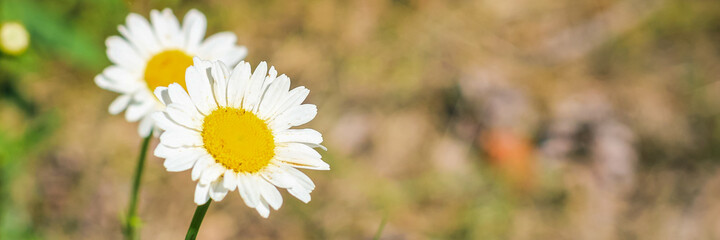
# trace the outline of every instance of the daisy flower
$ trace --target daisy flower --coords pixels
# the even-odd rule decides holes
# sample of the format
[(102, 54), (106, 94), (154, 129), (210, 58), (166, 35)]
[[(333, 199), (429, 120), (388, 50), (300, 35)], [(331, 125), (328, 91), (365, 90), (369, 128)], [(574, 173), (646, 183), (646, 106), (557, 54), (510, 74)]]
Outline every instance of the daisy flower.
[(185, 16), (181, 25), (170, 9), (165, 9), (161, 11), (155, 10), (150, 11), (150, 22), (136, 13), (130, 13), (126, 19), (126, 25), (121, 25), (117, 28), (122, 36), (111, 36), (106, 41), (108, 58), (114, 65), (108, 67), (100, 74), (95, 77), (95, 83), (101, 88), (121, 94), (109, 105), (109, 113), (118, 114), (125, 110), (125, 119), (131, 122), (140, 121), (138, 132), (141, 136), (148, 136), (154, 125), (150, 116), (154, 112), (160, 110), (164, 105), (153, 96), (153, 90), (160, 86), (167, 86), (172, 83), (177, 83), (185, 89), (185, 82), (184, 75), (185, 71), (193, 62), (192, 58), (196, 56), (206, 59), (219, 60), (232, 67), (247, 55), (247, 49), (243, 46), (236, 45), (236, 35), (230, 32), (221, 32), (204, 39), (207, 23), (205, 16), (197, 10), (190, 10)]
[(4, 23), (0, 23), (0, 51), (9, 55), (17, 56), (23, 53), (27, 49), (29, 44), (30, 38), (29, 34), (25, 28), (21, 23), (17, 22), (6, 22)]
[(169, 172), (191, 170), (191, 178), (197, 182), (194, 199), (195, 204), (202, 205), (210, 200), (221, 201), (229, 191), (237, 190), (247, 206), (254, 208), (262, 217), (268, 217), (271, 207), (276, 210), (282, 205), (283, 200), (277, 188), (287, 189), (289, 193), (305, 203), (311, 200), (310, 194), (315, 186), (311, 179), (295, 168), (329, 170), (329, 166), (313, 148), (321, 146), (322, 136), (318, 131), (311, 129), (289, 129), (310, 122), (318, 113), (315, 105), (302, 103), (309, 93), (308, 89), (300, 86), (289, 91), (290, 79), (285, 75), (278, 76), (273, 66), (268, 70), (266, 62), (261, 62), (252, 73), (250, 64), (242, 61), (230, 72), (221, 61), (210, 62), (194, 58), (194, 65), (188, 68), (185, 77), (188, 92), (178, 83), (156, 89), (154, 94), (168, 107), (152, 115), (159, 128), (165, 131), (160, 135), (160, 143), (154, 152), (157, 157), (165, 158), (164, 165)]

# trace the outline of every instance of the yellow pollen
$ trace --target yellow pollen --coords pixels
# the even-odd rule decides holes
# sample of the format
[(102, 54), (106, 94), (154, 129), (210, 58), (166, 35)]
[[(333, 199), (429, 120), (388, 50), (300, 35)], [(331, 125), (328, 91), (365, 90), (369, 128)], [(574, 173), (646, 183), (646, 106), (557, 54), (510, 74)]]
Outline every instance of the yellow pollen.
[(204, 118), (203, 129), (201, 134), (205, 149), (212, 155), (216, 162), (220, 163), (227, 168), (239, 173), (242, 172), (251, 173), (258, 172), (268, 165), (275, 154), (274, 150), (275, 146), (274, 138), (266, 123), (251, 112), (240, 109), (232, 108), (219, 108)]
[(144, 75), (147, 86), (150, 91), (154, 91), (158, 87), (162, 86), (165, 87), (173, 83), (178, 83), (187, 90), (185, 82), (185, 73), (187, 68), (193, 64), (192, 57), (188, 55), (184, 52), (179, 50), (167, 50), (157, 54), (150, 59), (146, 66)]

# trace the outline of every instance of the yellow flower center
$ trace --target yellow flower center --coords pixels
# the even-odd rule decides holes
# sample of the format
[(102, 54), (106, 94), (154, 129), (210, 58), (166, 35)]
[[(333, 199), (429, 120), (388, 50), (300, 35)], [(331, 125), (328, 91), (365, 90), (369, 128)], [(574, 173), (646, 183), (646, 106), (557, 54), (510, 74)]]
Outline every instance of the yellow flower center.
[(274, 138), (266, 123), (251, 112), (240, 109), (232, 108), (219, 108), (204, 118), (203, 129), (201, 134), (205, 148), (213, 157), (215, 161), (236, 172), (243, 172), (252, 173), (257, 172), (267, 166), (275, 154), (274, 150), (275, 146)]
[(186, 69), (193, 64), (193, 60), (191, 56), (187, 55), (185, 52), (178, 50), (167, 50), (153, 56), (147, 64), (146, 66), (144, 75), (147, 86), (150, 91), (154, 91), (158, 87), (162, 86), (165, 87), (173, 83), (179, 83), (182, 87), (186, 89), (185, 76)]

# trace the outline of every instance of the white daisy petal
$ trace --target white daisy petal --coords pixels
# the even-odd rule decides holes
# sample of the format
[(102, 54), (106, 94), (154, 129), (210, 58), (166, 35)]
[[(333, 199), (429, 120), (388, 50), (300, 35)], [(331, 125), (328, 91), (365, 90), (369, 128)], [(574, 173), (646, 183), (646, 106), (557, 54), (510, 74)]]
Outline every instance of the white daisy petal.
[(244, 182), (247, 181), (244, 179), (245, 175), (241, 173), (237, 175), (236, 184), (238, 192), (241, 197), (245, 203), (248, 207), (254, 207), (256, 203), (252, 202), (250, 195), (250, 191), (247, 187), (246, 189)]
[(142, 58), (132, 46), (125, 40), (118, 36), (112, 36), (107, 38), (106, 42), (107, 50), (107, 54), (110, 61), (117, 65), (130, 70), (139, 70), (143, 68), (142, 62), (143, 62)]
[(97, 75), (94, 79), (95, 83), (101, 88), (111, 91), (123, 94), (132, 94), (136, 88), (136, 84), (128, 82), (119, 82), (112, 79), (103, 74)]
[(312, 148), (319, 148), (325, 151), (327, 151), (327, 148), (324, 146), (319, 144), (307, 143), (301, 143), (308, 146)]
[(245, 91), (249, 82), (251, 74), (251, 67), (249, 63), (245, 62), (240, 62), (233, 70), (228, 81), (228, 91), (227, 89), (228, 106), (235, 108), (241, 107)]
[(280, 161), (293, 167), (310, 169), (319, 170), (329, 170), (329, 165), (320, 159), (322, 158), (319, 153), (310, 147), (303, 144), (295, 143), (288, 143), (284, 146), (277, 146), (275, 150), (276, 155), (275, 158)]
[(172, 101), (170, 98), (167, 87), (157, 87), (153, 92), (155, 97), (159, 100), (165, 105), (172, 103)]
[(286, 95), (289, 89), (290, 85), (290, 79), (286, 75), (282, 75), (277, 77), (269, 87), (262, 101), (258, 110), (258, 116), (264, 120), (268, 120), (272, 115), (272, 111), (280, 102), (282, 96)]
[(245, 202), (247, 206), (253, 208), (260, 204), (260, 194), (257, 188), (257, 181), (255, 176), (250, 174), (238, 174), (238, 190), (241, 196)]
[(310, 191), (314, 190), (315, 186), (315, 185), (309, 177), (302, 172), (292, 167), (284, 166), (283, 165), (282, 169), (291, 176), (293, 177), (298, 185), (299, 186), (309, 191)]
[(171, 158), (179, 158), (185, 156), (189, 154), (199, 154), (197, 158), (204, 157), (202, 156), (208, 155), (203, 147), (170, 147), (163, 144), (159, 144), (155, 152), (154, 153), (155, 155), (166, 159)]
[(206, 155), (200, 157), (196, 162), (193, 168), (191, 173), (191, 177), (193, 181), (197, 181), (200, 177), (203, 171), (215, 163), (211, 156), (206, 154)]
[(191, 53), (195, 53), (198, 49), (202, 40), (205, 35), (207, 25), (207, 21), (204, 15), (200, 12), (194, 9), (192, 9), (185, 15), (183, 19), (182, 34), (186, 40), (184, 45), (187, 50)]
[(182, 130), (186, 129), (190, 130), (194, 130), (180, 124), (172, 120), (171, 119), (166, 112), (156, 112), (151, 115), (155, 124), (158, 128), (164, 131), (172, 131), (176, 129)]
[(167, 131), (163, 133), (160, 137), (160, 141), (165, 145), (171, 147), (184, 147), (201, 146), (203, 145), (202, 138), (199, 133), (189, 130), (184, 130), (174, 129), (174, 131)]
[(204, 184), (198, 183), (196, 186), (194, 201), (197, 205), (202, 205), (206, 203), (210, 198), (209, 193), (210, 189), (210, 185), (208, 184)]
[(123, 87), (139, 87), (145, 83), (139, 82), (140, 74), (129, 69), (125, 68), (121, 66), (114, 65), (108, 67), (103, 70), (103, 75), (109, 79), (109, 80), (115, 84), (122, 84)]
[(167, 8), (162, 11), (162, 14), (165, 19), (166, 26), (172, 31), (169, 31), (175, 35), (172, 39), (172, 47), (180, 48), (180, 47), (184, 46), (185, 42), (185, 40), (183, 37), (180, 24), (177, 18), (174, 14), (171, 9)]
[(265, 78), (261, 87), (260, 92), (261, 92), (260, 97), (258, 101), (254, 106), (251, 111), (256, 114), (258, 114), (258, 110), (260, 106), (261, 103), (265, 100), (271, 101), (273, 100), (263, 98), (267, 90), (271, 83), (275, 80), (277, 76), (277, 72), (274, 67), (275, 66), (271, 66), (268, 72), (268, 74)]
[(108, 89), (121, 93), (132, 93), (145, 86), (146, 85), (138, 80), (140, 78), (137, 73), (132, 72), (132, 71), (122, 67), (118, 66), (109, 66), (103, 70), (102, 75), (108, 80), (108, 84), (112, 85), (112, 89)]
[(199, 182), (204, 184), (208, 184), (211, 182), (215, 181), (222, 175), (223, 175), (226, 169), (221, 165), (217, 163), (215, 163), (207, 168), (203, 171), (199, 180)]
[(293, 181), (292, 176), (288, 174), (281, 168), (273, 164), (267, 166), (263, 172), (261, 172), (261, 175), (265, 180), (274, 185), (281, 188), (289, 188), (295, 185)]
[(160, 45), (164, 47), (172, 48), (176, 48), (182, 46), (179, 42), (179, 39), (181, 39), (179, 22), (170, 9), (166, 8), (161, 12), (156, 10), (152, 10), (150, 14), (151, 19), (154, 32), (157, 39)]
[(150, 11), (150, 22), (156, 38), (158, 42), (162, 47), (166, 47), (171, 34), (168, 33), (171, 29), (166, 25), (164, 17), (161, 14), (159, 10), (154, 9)]
[(192, 148), (184, 148), (179, 150), (177, 150), (183, 154), (177, 154), (172, 157), (168, 157), (164, 162), (164, 166), (168, 172), (178, 172), (187, 170), (192, 168), (200, 157), (204, 155), (205, 153), (196, 149)]
[(268, 74), (265, 78), (265, 82), (262, 89), (263, 93), (267, 90), (267, 88), (277, 77), (278, 73), (274, 66), (271, 66), (269, 70), (268, 69)]
[(275, 131), (279, 131), (287, 129), (291, 127), (298, 126), (306, 123), (312, 120), (316, 116), (317, 112), (317, 107), (312, 104), (302, 104), (302, 105), (294, 107), (283, 113), (273, 120), (270, 124), (271, 129)]
[(267, 62), (261, 62), (256, 68), (249, 80), (249, 83), (243, 95), (243, 103), (242, 108), (250, 110), (255, 108), (255, 107), (259, 102), (262, 95), (262, 88), (264, 84), (265, 76), (267, 72)]
[(230, 32), (221, 32), (212, 35), (207, 38), (199, 47), (199, 52), (203, 53), (203, 57), (207, 59), (218, 59), (215, 57), (223, 55), (230, 49), (234, 46), (237, 40), (236, 35)]
[(299, 106), (305, 99), (309, 95), (309, 90), (303, 87), (297, 87), (289, 92), (282, 100), (278, 99), (278, 103), (274, 107), (268, 111), (269, 117), (266, 119), (273, 121), (277, 117), (292, 108)]
[(143, 117), (139, 124), (138, 129), (138, 133), (141, 137), (145, 137), (149, 136), (153, 127), (154, 122), (151, 116), (149, 115), (145, 115), (147, 116)]
[(176, 83), (168, 85), (168, 93), (173, 103), (178, 103), (187, 114), (195, 115), (195, 113), (199, 113), (187, 92), (186, 92), (182, 86)]
[(288, 191), (290, 194), (294, 196), (298, 199), (305, 203), (307, 203), (311, 200), (310, 191), (305, 190), (307, 189), (299, 188), (289, 188)]
[[(119, 25), (118, 30), (122, 36), (126, 39), (135, 50), (140, 58), (144, 60), (148, 60), (148, 57), (150, 57), (150, 52), (147, 48), (147, 46), (144, 46), (140, 44), (138, 39), (139, 38), (134, 35), (130, 31), (127, 27), (123, 25)], [(138, 70), (142, 70), (143, 65), (138, 67), (142, 67)]]
[(299, 168), (315, 170), (330, 170), (330, 169), (329, 165), (320, 159), (310, 158), (294, 158), (290, 159), (278, 158), (278, 160), (282, 162), (282, 163), (292, 167)]
[(138, 14), (130, 13), (126, 19), (127, 28), (134, 37), (136, 47), (137, 46), (144, 46), (144, 50), (145, 48), (149, 54), (153, 54), (157, 51), (152, 51), (155, 49), (161, 49), (158, 43), (154, 33), (148, 21), (144, 18)]
[(132, 95), (121, 95), (115, 99), (110, 105), (108, 110), (110, 114), (116, 115), (125, 110), (132, 99)]
[(253, 174), (249, 174), (247, 180), (249, 180), (245, 183), (248, 184), (252, 186), (252, 191), (250, 191), (251, 197), (254, 201), (260, 205), (261, 195), (258, 182), (263, 180), (262, 178), (258, 176)]
[(292, 156), (293, 155), (297, 157), (312, 158), (321, 158), (321, 155), (314, 149), (307, 146), (303, 144), (295, 143), (284, 143), (276, 147), (276, 154), (281, 155), (288, 154), (286, 153), (292, 152)]
[(259, 204), (255, 207), (256, 210), (263, 218), (267, 218), (269, 216), (270, 208), (269, 210), (269, 205), (265, 199), (259, 199), (261, 200)]
[(193, 130), (200, 131), (202, 128), (202, 122), (197, 115), (195, 117), (193, 113), (188, 113), (185, 109), (179, 105), (173, 103), (167, 106), (165, 112), (170, 119), (180, 125)]
[(229, 190), (224, 187), (221, 179), (210, 184), (209, 196), (215, 201), (220, 201), (224, 199), (224, 198), (227, 194)]
[(223, 186), (229, 190), (231, 191), (236, 189), (237, 188), (238, 178), (237, 173), (230, 169), (227, 169), (224, 174), (223, 177)]
[(217, 65), (220, 66), (221, 71), (223, 76), (225, 76), (225, 84), (227, 87), (227, 83), (229, 80), (231, 73), (230, 69), (228, 67), (227, 63), (220, 61), (220, 64)]
[(126, 89), (121, 85), (109, 79), (101, 74), (99, 74), (94, 78), (94, 82), (101, 88), (107, 90), (120, 93), (126, 93)]
[(214, 57), (213, 58), (223, 62), (224, 63), (228, 66), (234, 66), (243, 59), (247, 56), (248, 51), (246, 47), (242, 46), (232, 46), (232, 47), (222, 52), (222, 55), (214, 55)]
[(228, 71), (223, 63), (218, 61), (213, 63), (211, 74), (213, 81), (212, 80), (213, 86), (213, 92), (216, 101), (220, 106), (224, 107), (228, 105), (226, 96), (227, 90)]
[[(217, 108), (217, 104), (215, 101), (211, 88), (210, 81), (207, 74), (207, 69), (203, 66), (198, 66), (199, 64), (188, 68), (186, 72), (186, 83), (190, 97), (197, 108), (202, 114), (207, 115)], [(209, 64), (209, 62), (195, 58), (197, 62), (204, 64)]]
[(130, 104), (126, 110), (125, 115), (126, 120), (130, 122), (134, 122), (139, 120), (146, 115), (152, 113), (156, 106), (156, 102), (147, 101), (143, 101), (138, 104)]
[(275, 142), (292, 142), (305, 143), (318, 144), (322, 143), (323, 139), (321, 133), (313, 129), (288, 129), (275, 134)]
[(282, 204), (283, 200), (281, 195), (277, 188), (268, 182), (263, 180), (259, 180), (261, 181), (258, 181), (258, 187), (260, 191), (260, 193), (262, 197), (273, 209), (278, 210)]
[(174, 149), (166, 146), (162, 144), (158, 144), (155, 149), (153, 153), (156, 157), (162, 158), (166, 158), (178, 152), (178, 149)]

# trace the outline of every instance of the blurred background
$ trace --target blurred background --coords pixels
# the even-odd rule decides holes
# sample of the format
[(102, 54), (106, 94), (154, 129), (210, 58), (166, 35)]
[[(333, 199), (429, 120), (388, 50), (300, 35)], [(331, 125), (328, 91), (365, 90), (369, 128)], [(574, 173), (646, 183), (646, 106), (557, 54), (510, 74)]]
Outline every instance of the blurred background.
[[(422, 0), (291, 1), (67, 0), (0, 0), (0, 22), (21, 22), (30, 34), (30, 47), (20, 54), (0, 54), (0, 239), (122, 239), (121, 226), (129, 197), (130, 183), (141, 141), (135, 125), (106, 111), (115, 94), (98, 88), (91, 79), (110, 63), (105, 54), (104, 38), (115, 34), (130, 11), (147, 17), (151, 9), (171, 8), (179, 18), (194, 7), (208, 16), (208, 34), (229, 30), (237, 34), (239, 44), (249, 47), (248, 61), (255, 65), (264, 59), (291, 78), (294, 86), (307, 86), (312, 92), (307, 102), (319, 105), (319, 115), (308, 126), (323, 132), (328, 151), (322, 153), (332, 171), (304, 171), (318, 184), (310, 204), (304, 204), (284, 192), (285, 204), (265, 220), (246, 206), (235, 192), (209, 209), (198, 239), (372, 239), (381, 227), (381, 239), (720, 239), (720, 0), (584, 0), (444, 1)], [(141, 235), (143, 239), (182, 239), (196, 205), (192, 202), (194, 187), (188, 173), (166, 173), (160, 159), (148, 157), (140, 198)]]

